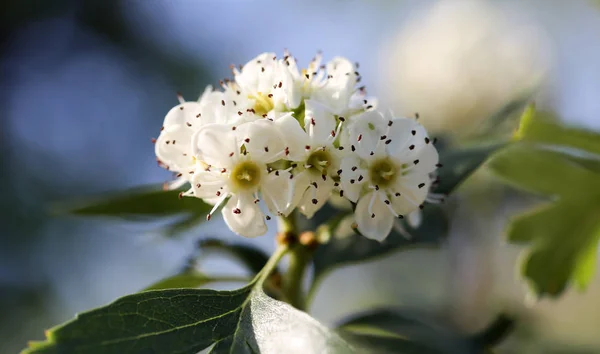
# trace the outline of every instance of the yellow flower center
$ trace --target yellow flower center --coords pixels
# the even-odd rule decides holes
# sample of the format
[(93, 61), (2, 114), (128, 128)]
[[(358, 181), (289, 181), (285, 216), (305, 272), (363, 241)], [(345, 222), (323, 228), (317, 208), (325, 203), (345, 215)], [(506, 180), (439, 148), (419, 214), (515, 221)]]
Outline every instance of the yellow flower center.
[(399, 168), (391, 160), (387, 158), (383, 158), (375, 161), (369, 168), (369, 176), (372, 184), (381, 187), (386, 187), (392, 185), (399, 173)]
[(261, 175), (261, 171), (258, 165), (251, 161), (245, 161), (236, 165), (233, 169), (230, 175), (230, 179), (234, 187), (238, 189), (245, 190), (253, 189), (257, 187), (260, 181)]
[(255, 95), (248, 95), (248, 99), (254, 99), (255, 103), (253, 108), (256, 114), (261, 115), (261, 116), (268, 113), (274, 108), (274, 104), (272, 98), (272, 94), (266, 95), (260, 92)]
[(306, 164), (308, 165), (307, 169), (313, 173), (320, 175), (327, 174), (327, 169), (331, 166), (332, 162), (332, 158), (330, 154), (327, 150), (316, 150), (310, 154), (307, 160)]

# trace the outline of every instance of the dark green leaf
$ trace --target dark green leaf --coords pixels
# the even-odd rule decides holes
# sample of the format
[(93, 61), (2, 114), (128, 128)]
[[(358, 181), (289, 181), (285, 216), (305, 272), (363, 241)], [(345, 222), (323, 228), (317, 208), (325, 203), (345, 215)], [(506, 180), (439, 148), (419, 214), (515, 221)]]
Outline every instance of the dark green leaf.
[(395, 309), (378, 309), (355, 315), (340, 325), (344, 338), (362, 348), (368, 349), (370, 353), (386, 352), (436, 354), (480, 354), (496, 345), (510, 333), (514, 325), (513, 319), (503, 315), (498, 316), (487, 328), (476, 334), (467, 336), (447, 326), (442, 325), (440, 321), (427, 314)]
[(516, 322), (514, 318), (505, 314), (500, 314), (487, 328), (474, 335), (470, 336), (470, 340), (476, 348), (491, 348), (501, 343), (515, 328)]
[(254, 246), (247, 244), (243, 244), (235, 243), (237, 244), (227, 243), (217, 239), (204, 239), (199, 242), (199, 248), (205, 252), (217, 252), (225, 254), (240, 262), (254, 274), (258, 273), (263, 268), (267, 262), (269, 257), (264, 251)]
[(600, 176), (586, 168), (569, 156), (561, 153), (540, 149), (530, 145), (518, 144), (505, 149), (494, 156), (490, 161), (488, 165), (496, 175), (504, 179), (507, 183), (541, 195), (580, 198), (585, 198), (594, 192), (600, 192), (600, 185), (597, 181)]
[(89, 198), (78, 203), (74, 203), (57, 208), (58, 212), (89, 216), (105, 216), (120, 217), (143, 216), (155, 217), (158, 216), (168, 216), (187, 213), (190, 214), (206, 214), (210, 211), (211, 207), (198, 198), (178, 198), (180, 191), (164, 191), (161, 187), (155, 186), (143, 187), (115, 193), (111, 195), (104, 195), (98, 198)]
[(252, 292), (251, 286), (231, 292), (220, 292), (202, 289), (179, 289), (148, 291), (124, 297), (104, 307), (80, 314), (73, 320), (47, 332), (47, 341), (24, 351), (24, 354), (41, 353), (71, 354), (142, 353), (185, 353), (194, 354), (204, 349), (213, 343), (232, 334), (238, 323), (243, 308)]
[(600, 201), (596, 200), (589, 203), (582, 203), (574, 201), (561, 200), (554, 204), (520, 216), (514, 220), (508, 231), (509, 240), (517, 242), (531, 242), (531, 247), (522, 263), (522, 273), (528, 280), (535, 293), (541, 296), (545, 295), (556, 296), (562, 293), (571, 280), (574, 279), (579, 289), (585, 289), (595, 271), (595, 266), (598, 244), (600, 237)]
[(144, 291), (151, 290), (158, 290), (178, 288), (198, 288), (209, 283), (218, 282), (238, 282), (247, 283), (251, 280), (240, 277), (222, 276), (208, 276), (195, 270), (191, 270), (182, 273), (167, 277), (159, 281), (144, 289)]
[(185, 273), (179, 274), (169, 277), (163, 279), (151, 285), (143, 290), (159, 290), (177, 288), (197, 288), (213, 281), (213, 279), (199, 272), (194, 271), (190, 271)]
[(459, 352), (450, 350), (433, 348), (423, 343), (412, 341), (401, 337), (395, 336), (377, 335), (371, 334), (357, 333), (346, 331), (340, 331), (340, 336), (357, 348), (360, 353), (379, 354), (387, 354), (391, 353), (406, 354), (465, 354), (465, 352)]
[(147, 354), (151, 353), (170, 354), (195, 354), (215, 343), (211, 353), (303, 353), (354, 353), (353, 349), (337, 335), (306, 314), (295, 309), (289, 305), (269, 298), (260, 288), (253, 285), (234, 291), (218, 291), (202, 289), (179, 289), (148, 291), (124, 297), (107, 306), (81, 314), (74, 320), (47, 332), (47, 342), (35, 343), (22, 353), (26, 354), (101, 354), (112, 353)]
[(313, 260), (314, 268), (314, 273), (313, 282), (311, 286), (311, 293), (315, 289), (324, 274), (332, 269), (337, 267), (371, 259), (372, 258), (384, 255), (397, 250), (405, 249), (416, 246), (431, 245), (437, 245), (442, 238), (444, 238), (448, 230), (448, 222), (445, 214), (439, 207), (432, 205), (427, 205), (423, 211), (423, 221), (418, 229), (409, 230), (412, 237), (409, 239), (395, 232), (391, 234), (381, 243), (377, 241), (366, 238), (357, 234), (353, 234), (346, 237), (338, 238), (334, 237), (327, 243), (320, 246), (315, 252)]
[(446, 327), (439, 325), (436, 320), (431, 317), (421, 313), (403, 311), (395, 309), (379, 309), (355, 315), (341, 324), (340, 328), (349, 333), (356, 334), (348, 339), (353, 338), (375, 352), (377, 348), (386, 349), (399, 348), (398, 353), (417, 353), (430, 354), (454, 353), (459, 354), (476, 353), (473, 343), (466, 337)]
[(490, 155), (500, 148), (507, 144), (502, 143), (497, 144), (473, 147), (464, 149), (450, 150), (443, 151), (440, 155), (439, 161), (443, 165), (438, 171), (439, 182), (433, 191), (434, 193), (449, 194), (483, 164)]
[(523, 141), (571, 147), (596, 154), (600, 154), (600, 134), (586, 130), (570, 127), (560, 123), (556, 116), (548, 112), (537, 111), (533, 105), (530, 105), (522, 116), (517, 137)]

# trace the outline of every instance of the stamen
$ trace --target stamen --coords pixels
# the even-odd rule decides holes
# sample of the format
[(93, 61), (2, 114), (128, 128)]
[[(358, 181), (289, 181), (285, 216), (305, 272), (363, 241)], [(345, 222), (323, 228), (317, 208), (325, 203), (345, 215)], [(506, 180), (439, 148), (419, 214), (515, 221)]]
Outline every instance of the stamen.
[(207, 216), (207, 221), (209, 221), (214, 213), (219, 207), (227, 198), (229, 195), (226, 193), (225, 192), (213, 207)]

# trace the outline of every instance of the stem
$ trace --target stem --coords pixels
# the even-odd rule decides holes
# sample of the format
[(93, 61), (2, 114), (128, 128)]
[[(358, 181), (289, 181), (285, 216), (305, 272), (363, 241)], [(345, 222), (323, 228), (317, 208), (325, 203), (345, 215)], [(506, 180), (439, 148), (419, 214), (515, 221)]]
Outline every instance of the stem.
[(305, 310), (306, 306), (305, 297), (304, 299), (303, 283), (304, 275), (310, 259), (310, 253), (303, 247), (299, 245), (291, 250), (289, 257), (289, 264), (288, 269), (283, 279), (283, 289), (290, 304), (300, 310)]
[(256, 277), (256, 285), (261, 287), (265, 281), (276, 267), (279, 262), (284, 255), (289, 251), (289, 246), (284, 244), (283, 245), (279, 245), (273, 254), (260, 272)]
[(297, 231), (296, 228), (295, 212), (293, 212), (290, 216), (286, 217), (282, 217), (278, 218), (278, 231), (281, 233), (288, 233), (293, 234), (295, 235)]
[(303, 283), (304, 275), (310, 259), (310, 252), (303, 245), (299, 244), (298, 233), (294, 212), (290, 216), (279, 218), (279, 231), (283, 238), (284, 242), (288, 242), (292, 244), (289, 254), (289, 263), (288, 268), (282, 279), (282, 290), (287, 302), (298, 309), (302, 310), (306, 307), (303, 288)]

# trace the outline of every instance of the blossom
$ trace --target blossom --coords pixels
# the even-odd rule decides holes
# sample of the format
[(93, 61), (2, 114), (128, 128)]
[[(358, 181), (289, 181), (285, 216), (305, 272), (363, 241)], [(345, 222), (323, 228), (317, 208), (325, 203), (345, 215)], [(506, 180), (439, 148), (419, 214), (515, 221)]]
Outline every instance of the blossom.
[(290, 114), (275, 120), (275, 124), (285, 133), (289, 153), (287, 159), (294, 162), (295, 184), (294, 200), (291, 204), (297, 204), (301, 212), (309, 218), (326, 203), (337, 184), (334, 179), (339, 162), (338, 149), (335, 145), (336, 138), (342, 126), (342, 122), (337, 119), (320, 103), (310, 100), (305, 100), (304, 129), (300, 126), (299, 122)]
[(223, 105), (219, 104), (223, 99), (223, 92), (214, 91), (209, 85), (197, 101), (185, 101), (179, 96), (180, 104), (172, 108), (165, 116), (159, 137), (155, 140), (155, 154), (160, 165), (175, 173), (177, 177), (174, 181), (166, 185), (166, 189), (176, 189), (189, 182), (191, 174), (189, 172), (195, 170), (195, 160), (191, 143), (193, 135), (204, 125), (217, 122), (228, 123), (228, 117), (236, 117)]
[(306, 69), (299, 70), (296, 59), (287, 53), (282, 62), (287, 70), (283, 70), (283, 83), (289, 90), (291, 107), (294, 108), (300, 105), (302, 99), (310, 99), (318, 102), (327, 107), (332, 114), (345, 117), (361, 112), (366, 109), (376, 108), (377, 99), (366, 97), (366, 90), (364, 86), (356, 87), (361, 79), (358, 69), (358, 65), (342, 57), (335, 57), (325, 65), (321, 65), (322, 59), (321, 53), (317, 53)]
[(368, 237), (381, 240), (391, 231), (394, 217), (419, 215), (418, 207), (426, 200), (431, 182), (430, 175), (437, 163), (437, 153), (423, 128), (416, 122), (403, 118), (387, 119), (377, 111), (377, 100), (367, 97), (364, 87), (356, 87), (361, 78), (357, 65), (342, 57), (336, 57), (322, 66), (319, 52), (305, 70), (298, 69), (296, 59), (287, 52), (281, 59), (269, 52), (261, 54), (238, 68), (232, 67), (233, 78), (221, 81), (222, 91), (208, 87), (196, 102), (186, 102), (180, 96), (180, 103), (167, 113), (155, 149), (160, 164), (175, 173), (177, 177), (167, 188), (175, 189), (190, 183), (188, 191), (180, 193), (181, 197), (196, 197), (213, 206), (208, 219), (220, 208), (226, 224), (235, 233), (248, 237), (260, 236), (267, 231), (267, 222), (273, 216), (289, 216), (295, 209), (310, 219), (336, 193), (357, 205), (354, 214), (359, 231)]
[(270, 120), (258, 120), (237, 126), (215, 123), (206, 125), (194, 134), (192, 144), (195, 150), (195, 156), (203, 168), (198, 168), (191, 179), (192, 188), (187, 194), (200, 198), (215, 205), (207, 217), (209, 219), (216, 210), (227, 200), (222, 212), (225, 222), (232, 231), (243, 236), (252, 237), (264, 234), (267, 230), (265, 221), (272, 219), (260, 209), (259, 203), (261, 195), (270, 211), (283, 216), (289, 203), (290, 187), (293, 176), (288, 170), (270, 170), (268, 164), (276, 161), (285, 156), (287, 150), (284, 145), (282, 137), (279, 131)]
[(348, 144), (353, 154), (349, 154), (342, 159), (339, 172), (342, 194), (356, 205), (354, 214), (359, 232), (370, 239), (383, 240), (390, 232), (394, 223), (394, 218), (399, 218), (418, 209), (426, 199), (431, 185), (430, 175), (438, 166), (438, 154), (424, 128), (414, 120), (406, 118), (385, 119), (380, 112), (367, 112), (355, 118), (355, 122), (350, 128)]
[(246, 115), (251, 120), (270, 117), (272, 112), (281, 112), (297, 107), (290, 103), (298, 100), (294, 98), (293, 87), (284, 84), (286, 69), (278, 58), (275, 53), (262, 53), (238, 69), (233, 65), (232, 72), (234, 76), (234, 81), (227, 80), (223, 82), (224, 91), (226, 98), (223, 105), (229, 106), (238, 111), (240, 116)]

